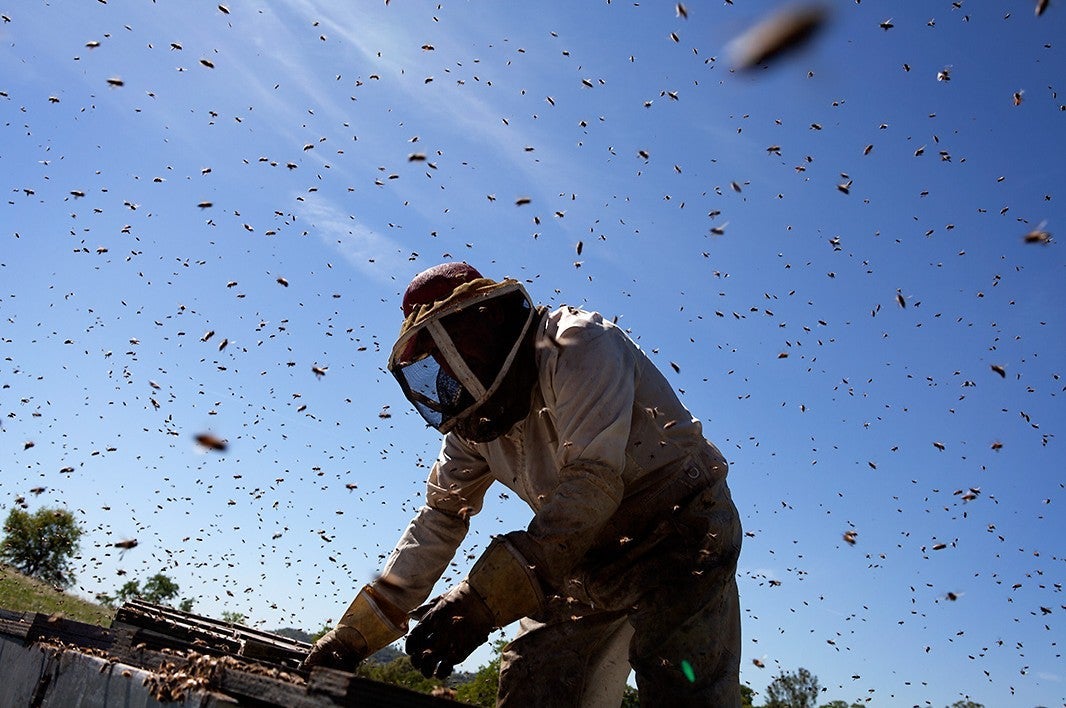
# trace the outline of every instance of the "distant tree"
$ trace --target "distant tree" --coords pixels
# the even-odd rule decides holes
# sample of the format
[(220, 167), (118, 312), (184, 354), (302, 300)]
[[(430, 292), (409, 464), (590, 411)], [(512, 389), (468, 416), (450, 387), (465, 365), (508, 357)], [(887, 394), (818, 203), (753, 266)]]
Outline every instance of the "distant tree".
[(487, 664), (479, 668), (468, 681), (456, 686), (456, 700), (467, 704), (489, 708), (496, 706), (502, 652), (508, 641), (501, 639), (494, 643), (494, 659)]
[(234, 624), (247, 624), (248, 618), (243, 613), (232, 611), (222, 611), (220, 618), (222, 621)]
[(312, 634), (312, 642), (316, 641), (333, 629), (333, 626), (328, 624), (324, 624), (322, 628)]
[(846, 701), (837, 699), (821, 705), (819, 708), (865, 708), (864, 704), (856, 702), (854, 703), (849, 703)]
[(983, 704), (975, 702), (968, 700), (959, 700), (947, 707), (950, 708), (984, 708)]
[(141, 590), (141, 597), (147, 601), (156, 604), (168, 604), (173, 600), (178, 597), (179, 591), (179, 585), (163, 573), (157, 573), (149, 578), (144, 584)]
[(773, 680), (766, 690), (767, 700), (764, 708), (816, 708), (820, 689), (817, 677), (806, 669), (801, 667), (795, 673), (787, 673), (783, 672)]
[[(144, 582), (143, 586), (136, 580), (127, 581), (120, 587), (115, 596), (100, 594), (96, 596), (102, 603), (108, 606), (114, 606), (138, 598), (154, 604), (171, 605), (173, 600), (178, 597), (180, 590), (179, 585), (163, 573), (157, 573)], [(183, 611), (190, 611), (193, 600), (183, 598), (177, 607)]]
[(629, 685), (626, 685), (621, 703), (620, 708), (639, 708), (640, 704), (639, 699), (639, 693), (637, 689)]
[(73, 585), (74, 577), (70, 561), (79, 552), (79, 541), (83, 532), (72, 513), (64, 509), (41, 508), (32, 514), (16, 508), (11, 510), (3, 527), (4, 537), (0, 543), (0, 561), (7, 563), (23, 574), (65, 589)]
[(103, 594), (97, 596), (102, 603), (109, 606), (114, 606), (140, 596), (140, 586), (139, 582), (130, 580), (123, 584), (119, 589), (114, 596)]
[(273, 633), (293, 640), (308, 643), (312, 643), (312, 635), (302, 629), (287, 627), (273, 630)]
[(754, 708), (755, 691), (749, 686), (745, 684), (740, 684), (741, 704), (741, 708)]
[(359, 666), (356, 672), (359, 676), (381, 682), (404, 687), (418, 692), (427, 694), (444, 687), (444, 683), (436, 679), (426, 678), (412, 665), (406, 655), (403, 655), (385, 664), (370, 662), (365, 662)]
[(405, 655), (405, 653), (397, 648), (395, 644), (384, 647), (368, 657), (366, 661), (380, 663), (387, 663)]

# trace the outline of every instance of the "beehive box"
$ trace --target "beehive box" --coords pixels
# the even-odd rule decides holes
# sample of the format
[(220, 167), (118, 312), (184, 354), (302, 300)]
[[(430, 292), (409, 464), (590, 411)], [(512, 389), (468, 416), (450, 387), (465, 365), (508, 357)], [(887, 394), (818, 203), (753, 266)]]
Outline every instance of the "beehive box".
[(317, 667), (308, 673), (298, 668), (310, 645), (271, 633), (139, 601), (123, 604), (109, 629), (37, 613), (0, 610), (0, 706), (62, 706), (144, 708), (155, 706), (198, 706), (204, 708), (238, 706), (312, 708), (343, 706), (371, 706), (385, 708), (456, 708), (456, 702), (365, 679), (348, 672)]

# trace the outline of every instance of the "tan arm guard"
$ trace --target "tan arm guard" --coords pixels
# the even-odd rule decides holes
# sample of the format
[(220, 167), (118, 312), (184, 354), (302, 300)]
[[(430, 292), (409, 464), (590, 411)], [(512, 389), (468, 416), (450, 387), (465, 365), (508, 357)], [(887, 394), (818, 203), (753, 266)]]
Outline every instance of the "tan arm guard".
[(345, 627), (359, 633), (366, 645), (366, 656), (373, 654), (407, 633), (407, 622), (406, 615), (376, 592), (371, 585), (367, 585), (359, 592), (337, 624), (338, 628)]
[(502, 627), (518, 619), (532, 615), (543, 606), (545, 599), (539, 582), (531, 567), (514, 546), (505, 537), (497, 537), (489, 545), (471, 569), (467, 582), (482, 600), (492, 616), (496, 627)]

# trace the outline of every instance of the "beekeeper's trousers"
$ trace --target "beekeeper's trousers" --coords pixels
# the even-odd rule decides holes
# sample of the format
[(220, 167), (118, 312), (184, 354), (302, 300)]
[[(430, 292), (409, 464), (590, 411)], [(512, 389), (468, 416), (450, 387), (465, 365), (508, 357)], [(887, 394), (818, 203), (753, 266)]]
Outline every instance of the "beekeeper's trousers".
[(613, 597), (637, 598), (622, 609), (598, 610), (592, 605), (560, 599), (551, 604), (545, 616), (521, 621), (518, 635), (506, 648), (502, 656), (498, 705), (508, 707), (579, 708), (619, 707), (631, 668), (635, 672), (641, 707), (739, 707), (739, 677), (741, 632), (736, 570), (742, 535), (740, 521), (724, 478), (713, 481), (655, 529), (656, 538), (636, 547), (637, 560), (628, 565), (615, 563), (600, 572), (615, 572), (619, 583), (606, 583)]

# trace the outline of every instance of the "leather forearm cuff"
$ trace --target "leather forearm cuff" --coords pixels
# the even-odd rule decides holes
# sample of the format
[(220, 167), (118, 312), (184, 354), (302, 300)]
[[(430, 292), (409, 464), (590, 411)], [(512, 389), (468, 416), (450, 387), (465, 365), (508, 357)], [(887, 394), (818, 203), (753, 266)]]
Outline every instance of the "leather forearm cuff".
[(505, 537), (497, 537), (489, 545), (471, 569), (467, 582), (480, 597), (490, 612), (497, 627), (503, 627), (515, 620), (535, 614), (544, 605), (544, 595), (536, 575), (526, 560)]
[(359, 592), (337, 624), (338, 627), (347, 627), (356, 631), (362, 636), (367, 645), (367, 655), (372, 654), (406, 634), (407, 628), (406, 620), (398, 623), (390, 618), (404, 615), (368, 585)]

